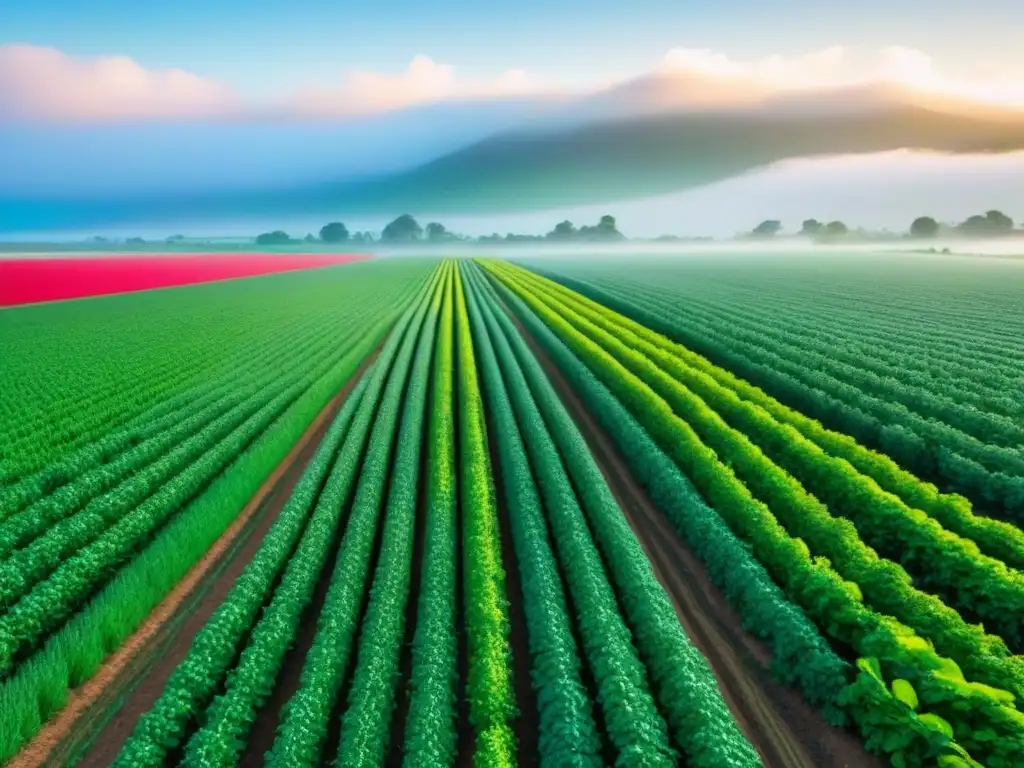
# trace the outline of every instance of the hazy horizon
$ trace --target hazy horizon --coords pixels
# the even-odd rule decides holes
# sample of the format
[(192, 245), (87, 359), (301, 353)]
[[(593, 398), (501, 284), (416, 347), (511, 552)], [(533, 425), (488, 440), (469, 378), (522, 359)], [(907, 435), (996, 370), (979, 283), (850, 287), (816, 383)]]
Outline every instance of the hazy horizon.
[[(568, 219), (579, 225), (596, 222), (606, 212), (616, 217), (620, 230), (632, 238), (667, 236), (728, 238), (751, 229), (764, 219), (782, 220), (785, 232), (796, 232), (804, 219), (842, 220), (851, 228), (905, 232), (915, 217), (928, 214), (941, 222), (957, 223), (976, 213), (998, 208), (1019, 223), (1024, 223), (1024, 152), (1001, 155), (946, 155), (902, 150), (863, 156), (807, 159), (781, 162), (763, 170), (688, 191), (619, 203), (563, 208), (493, 216), (456, 216), (409, 210), (422, 224), (439, 219), (449, 230), (470, 236), (513, 233), (539, 235), (551, 230), (556, 222)], [(268, 217), (221, 222), (162, 222), (157, 225), (112, 227), (75, 231), (21, 233), (3, 239), (7, 241), (74, 241), (97, 235), (115, 238), (139, 237), (160, 241), (175, 233), (193, 237), (253, 237), (260, 232), (281, 229), (296, 237), (317, 233), (326, 220), (342, 220), (350, 230), (379, 232), (393, 216), (349, 217), (340, 211), (336, 216)], [(972, 190), (965, 201), (964, 188)]]

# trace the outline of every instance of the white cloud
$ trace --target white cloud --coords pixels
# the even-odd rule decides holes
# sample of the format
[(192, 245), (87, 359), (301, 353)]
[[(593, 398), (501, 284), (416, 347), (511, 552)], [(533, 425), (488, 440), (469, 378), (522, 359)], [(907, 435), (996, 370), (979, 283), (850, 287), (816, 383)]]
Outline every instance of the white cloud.
[(289, 104), (302, 113), (327, 114), (360, 114), (390, 110), (413, 105), (445, 100), (502, 97), (534, 94), (544, 90), (543, 85), (535, 81), (522, 69), (509, 70), (494, 78), (470, 78), (458, 76), (453, 66), (439, 63), (422, 53), (413, 58), (405, 70), (396, 74), (391, 74), (365, 70), (348, 71), (337, 87), (305, 90), (296, 93)]
[(677, 48), (669, 51), (656, 68), (656, 72), (690, 80), (703, 78), (708, 87), (729, 85), (734, 89), (743, 86), (750, 92), (766, 94), (781, 92), (876, 83), (902, 85), (925, 95), (965, 98), (1007, 105), (1024, 106), (1024, 81), (991, 61), (980, 62), (968, 72), (954, 74), (943, 70), (931, 56), (919, 50), (902, 46), (890, 46), (874, 51), (858, 51), (837, 45), (793, 57), (777, 55), (755, 60), (735, 59), (724, 53), (703, 49)]
[(890, 46), (881, 51), (877, 58), (876, 76), (882, 79), (888, 79), (929, 93), (975, 99), (1000, 104), (1024, 106), (1024, 81), (990, 61), (979, 63), (971, 74), (952, 74), (941, 70), (937, 63), (930, 55), (918, 50), (900, 46)]
[(775, 55), (760, 60), (744, 61), (734, 59), (724, 53), (703, 49), (676, 48), (669, 51), (663, 58), (659, 67), (660, 71), (667, 74), (703, 75), (712, 78), (743, 80), (771, 89), (821, 85), (833, 82), (847, 55), (846, 49), (840, 46), (832, 46), (816, 52), (794, 57)]
[(79, 59), (52, 48), (28, 45), (1, 45), (0, 50), (0, 116), (45, 120), (54, 119), (90, 120), (147, 117), (193, 116), (224, 112), (237, 107), (237, 101), (229, 89), (219, 82), (178, 69), (146, 70), (130, 58), (119, 56)]
[(385, 111), (434, 101), (529, 95), (546, 89), (521, 69), (512, 69), (492, 78), (461, 77), (451, 65), (437, 62), (425, 55), (416, 55), (405, 69), (397, 74), (358, 69), (344, 73), (337, 87), (298, 90), (280, 103), (245, 103), (223, 83), (179, 69), (149, 70), (128, 57), (114, 56), (87, 59), (73, 57), (53, 48), (19, 44), (0, 46), (0, 118), (77, 121), (110, 119), (215, 116), (275, 118), (303, 115), (351, 115)]
[[(567, 96), (568, 92), (549, 81), (538, 80), (520, 68), (489, 77), (466, 76), (451, 65), (417, 54), (404, 70), (394, 73), (357, 69), (342, 73), (335, 87), (297, 90), (278, 103), (246, 103), (224, 83), (179, 69), (148, 70), (126, 56), (76, 58), (52, 48), (29, 45), (0, 45), (0, 119), (63, 121), (212, 117), (257, 120), (361, 115), (432, 102), (522, 96)], [(659, 87), (642, 92), (623, 109), (674, 106), (716, 106), (756, 101), (773, 94), (875, 82), (899, 83), (921, 94), (984, 100), (999, 104), (1024, 106), (1024, 80), (988, 60), (957, 74), (948, 74), (926, 53), (899, 45), (865, 53), (835, 45), (800, 55), (742, 59), (708, 49), (678, 48), (669, 51), (649, 74), (661, 75)], [(591, 93), (601, 93), (609, 84), (594, 82)]]

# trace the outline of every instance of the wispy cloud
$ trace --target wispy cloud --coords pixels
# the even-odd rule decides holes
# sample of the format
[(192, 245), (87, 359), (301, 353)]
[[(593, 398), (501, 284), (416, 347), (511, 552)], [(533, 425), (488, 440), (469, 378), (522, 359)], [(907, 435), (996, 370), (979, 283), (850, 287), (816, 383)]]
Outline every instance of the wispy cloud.
[(100, 120), (104, 119), (197, 116), (223, 113), (240, 107), (239, 101), (225, 85), (180, 69), (147, 70), (128, 57), (114, 56), (85, 59), (74, 58), (54, 48), (17, 44), (0, 46), (0, 115), (18, 119), (59, 120)]
[(535, 95), (550, 89), (550, 85), (534, 80), (524, 69), (509, 70), (491, 79), (459, 76), (452, 65), (439, 63), (423, 54), (414, 57), (404, 70), (398, 73), (384, 73), (367, 70), (357, 70), (346, 73), (337, 86), (317, 89), (306, 89), (296, 92), (287, 105), (302, 114), (341, 115), (361, 114), (391, 110), (414, 105), (447, 100), (492, 98)]
[[(336, 86), (297, 89), (276, 103), (245, 101), (223, 82), (180, 69), (152, 70), (124, 56), (76, 58), (53, 48), (21, 44), (0, 46), (0, 120), (62, 122), (203, 118), (253, 120), (356, 116), (397, 110), (411, 106), (448, 101), (519, 97), (584, 97), (600, 93), (610, 85), (596, 82), (588, 93), (570, 93), (551, 80), (538, 79), (523, 69), (512, 69), (491, 77), (473, 77), (423, 54), (415, 56), (404, 69), (394, 73), (362, 69), (339, 73)], [(968, 72), (948, 72), (923, 51), (897, 46), (865, 52), (836, 45), (799, 55), (744, 59), (714, 50), (687, 48), (671, 49), (652, 69), (630, 82), (658, 82), (658, 88), (636, 89), (616, 109), (645, 111), (652, 108), (741, 104), (780, 94), (866, 83), (893, 83), (926, 95), (963, 98), (1024, 107), (1024, 80), (985, 61)]]
[(1004, 105), (1024, 106), (1024, 80), (991, 62), (980, 62), (968, 72), (952, 72), (945, 69), (929, 54), (913, 48), (894, 45), (871, 51), (861, 51), (834, 44), (820, 50), (793, 56), (776, 55), (752, 60), (735, 58), (721, 52), (705, 49), (679, 48), (670, 50), (655, 68), (655, 73), (690, 82), (702, 82), (705, 88), (753, 95), (868, 84), (886, 84), (902, 86), (925, 95), (963, 98)]
[(280, 103), (246, 103), (222, 82), (179, 69), (148, 70), (126, 56), (76, 58), (52, 48), (21, 44), (0, 46), (0, 116), (20, 120), (69, 121), (115, 120), (129, 118), (215, 117), (248, 118), (362, 115), (444, 100), (497, 98), (540, 94), (550, 90), (550, 85), (536, 81), (523, 69), (508, 70), (491, 79), (460, 76), (452, 65), (440, 63), (425, 55), (416, 55), (404, 70), (394, 73), (360, 70), (343, 73), (335, 87), (299, 89)]

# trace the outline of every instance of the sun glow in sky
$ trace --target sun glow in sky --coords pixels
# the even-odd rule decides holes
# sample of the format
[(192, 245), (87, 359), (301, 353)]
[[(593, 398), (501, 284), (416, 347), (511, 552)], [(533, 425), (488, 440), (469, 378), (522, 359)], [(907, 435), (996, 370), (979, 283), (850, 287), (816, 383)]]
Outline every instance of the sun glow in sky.
[(180, 1), (172, 4), (135, 3), (124, 0), (39, 0), (0, 6), (0, 118), (57, 120), (217, 116), (238, 119), (354, 115), (440, 100), (533, 95), (576, 95), (653, 72), (672, 70), (705, 79), (704, 90), (733, 89), (718, 100), (768, 89), (811, 87), (879, 80), (901, 83), (930, 93), (1024, 107), (1024, 61), (1012, 17), (1020, 14), (1019, 0), (945, 0), (941, 8), (918, 0), (850, 2), (795, 0), (782, 4), (734, 0), (699, 6), (667, 0), (635, 0), (627, 4), (601, 0), (522, 0), (482, 4), (456, 0), (421, 5), (405, 0), (361, 4), (298, 0), (286, 3), (263, 0)]

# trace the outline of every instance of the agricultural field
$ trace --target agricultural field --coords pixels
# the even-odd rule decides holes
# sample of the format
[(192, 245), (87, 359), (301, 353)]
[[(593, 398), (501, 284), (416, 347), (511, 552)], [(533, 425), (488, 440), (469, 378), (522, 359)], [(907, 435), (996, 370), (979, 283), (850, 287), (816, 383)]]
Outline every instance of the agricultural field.
[(819, 261), (726, 258), (449, 260), (394, 257), (194, 285), (0, 309), (0, 760), (10, 766), (655, 766), (809, 768), (1024, 766), (1024, 468), (1017, 468), (1024, 422), (1015, 403), (1024, 374), (1024, 277), (1016, 264), (868, 257), (858, 261), (819, 256)]

